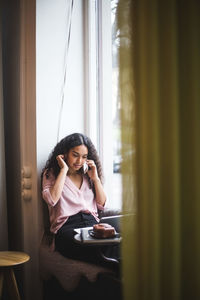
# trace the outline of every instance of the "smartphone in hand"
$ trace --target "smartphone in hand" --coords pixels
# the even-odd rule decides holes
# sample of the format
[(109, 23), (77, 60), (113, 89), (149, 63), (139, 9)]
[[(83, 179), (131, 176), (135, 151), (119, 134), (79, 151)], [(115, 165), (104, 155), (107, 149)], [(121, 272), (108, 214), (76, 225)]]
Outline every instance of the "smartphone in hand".
[(83, 164), (83, 172), (85, 175), (88, 171), (88, 166), (86, 162)]

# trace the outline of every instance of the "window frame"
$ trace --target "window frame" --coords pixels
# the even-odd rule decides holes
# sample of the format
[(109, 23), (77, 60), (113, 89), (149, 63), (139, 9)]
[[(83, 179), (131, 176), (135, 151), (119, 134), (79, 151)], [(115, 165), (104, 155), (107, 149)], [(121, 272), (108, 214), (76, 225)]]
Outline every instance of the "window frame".
[[(108, 198), (107, 205), (110, 206), (112, 201), (112, 207), (114, 204), (114, 200), (112, 196), (113, 192), (113, 142), (112, 119), (112, 46), (111, 7), (110, 1), (106, 0), (84, 0), (85, 30), (85, 94), (85, 131), (88, 136), (90, 136), (98, 151), (104, 172), (105, 181), (104, 184), (105, 189)], [(97, 32), (94, 28), (98, 28)]]

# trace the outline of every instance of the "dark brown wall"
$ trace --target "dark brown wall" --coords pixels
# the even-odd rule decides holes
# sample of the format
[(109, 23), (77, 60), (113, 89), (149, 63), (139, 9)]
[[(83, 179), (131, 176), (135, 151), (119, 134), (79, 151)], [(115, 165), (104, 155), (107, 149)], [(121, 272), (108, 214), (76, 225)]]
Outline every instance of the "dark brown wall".
[(9, 250), (20, 250), (22, 247), (22, 228), (21, 205), (21, 182), (20, 151), (20, 0), (7, 1), (5, 0), (3, 2), (3, 70), (3, 85), (4, 107), (5, 146), (6, 164), (6, 177), (7, 197), (8, 219), (8, 232)]

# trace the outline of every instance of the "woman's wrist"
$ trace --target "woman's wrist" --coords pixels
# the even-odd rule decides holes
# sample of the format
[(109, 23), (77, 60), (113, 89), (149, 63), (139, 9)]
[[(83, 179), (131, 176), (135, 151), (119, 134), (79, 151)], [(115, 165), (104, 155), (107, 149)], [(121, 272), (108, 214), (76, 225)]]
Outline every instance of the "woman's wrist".
[(95, 183), (99, 183), (100, 182), (100, 178), (98, 177), (93, 180), (94, 185)]
[(60, 172), (66, 175), (67, 175), (68, 169), (67, 167), (64, 167), (60, 169)]

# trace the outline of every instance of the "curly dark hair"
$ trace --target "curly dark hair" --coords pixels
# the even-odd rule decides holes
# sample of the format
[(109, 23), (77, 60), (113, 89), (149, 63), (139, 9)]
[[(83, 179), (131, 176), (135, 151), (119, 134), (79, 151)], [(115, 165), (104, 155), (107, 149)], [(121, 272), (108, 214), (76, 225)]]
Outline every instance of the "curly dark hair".
[[(64, 138), (59, 142), (57, 144), (50, 155), (46, 163), (44, 168), (43, 168), (41, 176), (43, 177), (44, 170), (47, 178), (48, 178), (50, 171), (55, 177), (56, 178), (60, 172), (60, 168), (56, 159), (57, 155), (64, 154), (68, 153), (69, 150), (77, 146), (84, 145), (87, 147), (88, 151), (88, 159), (90, 159), (94, 161), (97, 168), (97, 172), (100, 179), (103, 184), (103, 173), (101, 164), (97, 151), (90, 138), (80, 133), (74, 133), (69, 135)], [(94, 187), (92, 182), (87, 174), (86, 175), (90, 186), (94, 191)], [(80, 168), (79, 172), (83, 172), (82, 168), (81, 170)]]

